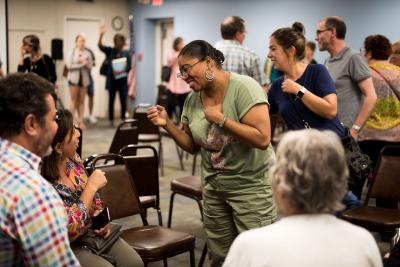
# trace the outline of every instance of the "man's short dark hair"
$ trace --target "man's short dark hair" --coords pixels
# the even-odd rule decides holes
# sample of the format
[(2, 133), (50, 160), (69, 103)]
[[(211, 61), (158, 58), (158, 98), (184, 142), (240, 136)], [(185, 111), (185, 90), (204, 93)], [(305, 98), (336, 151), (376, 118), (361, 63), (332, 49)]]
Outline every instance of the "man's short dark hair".
[(13, 73), (0, 80), (0, 137), (10, 137), (18, 134), (21, 132), (25, 119), (29, 114), (33, 114), (37, 118), (40, 123), (43, 123), (45, 115), (49, 112), (49, 107), (46, 101), (46, 96), (50, 95), (54, 96), (54, 85), (45, 79), (33, 73)]
[(339, 17), (335, 16), (330, 16), (332, 17), (327, 17), (325, 23), (326, 28), (331, 29), (335, 28), (336, 30), (336, 35), (338, 39), (344, 40), (346, 35), (346, 25), (344, 21)]
[(236, 16), (230, 16), (226, 18), (225, 18), (223, 22), (221, 24), (221, 34), (223, 39), (234, 39), (236, 33), (239, 32), (244, 32), (245, 30), (245, 20), (240, 17)]

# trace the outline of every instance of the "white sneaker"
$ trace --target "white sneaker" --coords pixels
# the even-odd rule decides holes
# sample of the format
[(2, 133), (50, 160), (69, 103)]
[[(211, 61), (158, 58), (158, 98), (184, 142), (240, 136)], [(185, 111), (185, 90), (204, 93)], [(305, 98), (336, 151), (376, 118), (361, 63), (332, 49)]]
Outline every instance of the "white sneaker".
[(97, 120), (95, 116), (91, 115), (89, 118), (89, 122), (93, 124), (97, 123)]

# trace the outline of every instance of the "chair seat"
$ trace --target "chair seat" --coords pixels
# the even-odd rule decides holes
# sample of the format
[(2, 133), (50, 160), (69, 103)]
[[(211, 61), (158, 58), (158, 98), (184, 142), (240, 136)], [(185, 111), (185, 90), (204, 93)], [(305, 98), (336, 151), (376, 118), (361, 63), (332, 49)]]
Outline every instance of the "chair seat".
[(125, 230), (121, 236), (127, 243), (135, 249), (142, 258), (146, 258), (149, 261), (154, 261), (180, 254), (180, 253), (194, 249), (195, 243), (195, 237), (190, 234), (173, 230), (168, 228), (152, 225), (138, 227)]
[(159, 142), (160, 140), (160, 135), (156, 134), (139, 134), (138, 138), (138, 142)]
[(151, 207), (155, 207), (157, 206), (156, 201), (157, 197), (154, 195), (152, 196), (140, 196), (139, 198), (141, 205), (142, 203), (143, 208), (147, 209), (147, 208)]
[(400, 210), (381, 208), (370, 206), (362, 206), (364, 207), (357, 208), (350, 210), (344, 212), (342, 216), (343, 219), (355, 224), (366, 228), (373, 231), (377, 231), (397, 228), (400, 227)]
[(197, 176), (187, 176), (185, 177), (173, 179), (171, 183), (171, 189), (172, 191), (176, 191), (184, 195), (189, 195), (193, 197), (193, 196), (199, 199), (202, 199), (202, 186), (201, 177)]

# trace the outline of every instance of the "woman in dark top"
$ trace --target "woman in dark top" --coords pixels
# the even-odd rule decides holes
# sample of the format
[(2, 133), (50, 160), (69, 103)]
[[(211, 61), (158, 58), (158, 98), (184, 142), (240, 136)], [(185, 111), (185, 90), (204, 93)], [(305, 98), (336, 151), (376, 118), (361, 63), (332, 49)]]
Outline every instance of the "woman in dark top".
[(28, 35), (23, 38), (21, 48), (21, 55), (18, 66), (18, 72), (33, 72), (46, 79), (53, 83), (55, 83), (57, 79), (55, 68), (53, 61), (47, 54), (43, 54), (41, 51), (39, 38), (35, 35)]
[[(305, 55), (305, 40), (301, 23), (296, 22), (292, 28), (281, 28), (277, 30), (271, 35), (268, 55), (277, 70), (281, 71), (285, 74), (276, 80), (272, 85), (268, 93), (268, 97), (270, 105), (270, 113), (280, 113), (285, 121), (289, 129), (294, 130), (309, 128), (313, 128), (323, 130), (329, 130), (335, 132), (341, 139), (347, 136), (347, 130), (340, 122), (337, 116), (337, 97), (334, 83), (327, 70), (322, 64), (308, 64), (303, 62)], [(353, 193), (349, 191), (344, 200), (346, 207), (351, 208), (359, 206), (361, 204)]]
[(268, 55), (277, 70), (281, 71), (285, 74), (276, 80), (272, 85), (268, 95), (271, 113), (281, 113), (289, 129), (295, 130), (305, 128), (305, 123), (309, 124), (310, 128), (333, 131), (342, 138), (346, 136), (346, 131), (340, 122), (337, 117), (337, 98), (334, 83), (327, 70), (323, 65), (317, 64), (308, 64), (303, 62), (305, 54), (305, 39), (302, 33), (295, 27), (293, 28), (282, 28), (277, 30), (271, 35), (270, 42), (270, 50)]
[[(106, 80), (106, 88), (109, 93), (109, 118), (111, 126), (113, 126), (114, 116), (114, 103), (115, 97), (117, 90), (119, 94), (121, 109), (121, 119), (124, 120), (127, 106), (127, 97), (128, 93), (127, 80), (127, 75), (131, 67), (131, 60), (130, 56), (129, 51), (123, 50), (125, 43), (125, 37), (119, 33), (114, 36), (114, 47), (104, 46), (102, 43), (102, 39), (106, 31), (103, 24), (100, 28), (100, 37), (98, 42), (98, 46), (101, 51), (105, 54), (108, 61)], [(119, 66), (119, 71), (115, 68)]]

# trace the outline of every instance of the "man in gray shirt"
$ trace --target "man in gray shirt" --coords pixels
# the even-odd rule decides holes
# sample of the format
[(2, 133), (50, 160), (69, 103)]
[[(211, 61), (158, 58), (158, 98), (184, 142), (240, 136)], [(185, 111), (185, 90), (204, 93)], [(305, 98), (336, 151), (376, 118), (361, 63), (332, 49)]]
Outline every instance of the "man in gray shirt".
[(246, 35), (245, 26), (245, 21), (241, 17), (235, 16), (230, 16), (225, 18), (221, 25), (221, 34), (224, 40), (218, 41), (215, 45), (216, 49), (220, 50), (224, 54), (225, 60), (223, 64), (223, 69), (227, 71), (235, 72), (240, 74), (249, 76), (255, 79), (258, 83), (266, 88), (267, 82), (265, 75), (262, 69), (260, 59), (257, 54), (248, 48), (242, 45)]
[(324, 62), (327, 68), (334, 81), (337, 92), (338, 102), (338, 117), (344, 125), (350, 128), (350, 132), (353, 137), (357, 139), (358, 133), (366, 121), (374, 107), (377, 98), (368, 66), (360, 54), (353, 51), (345, 44), (346, 25), (340, 17), (331, 16), (326, 18), (319, 22), (316, 34), (316, 40), (320, 51), (329, 51), (330, 57)]

